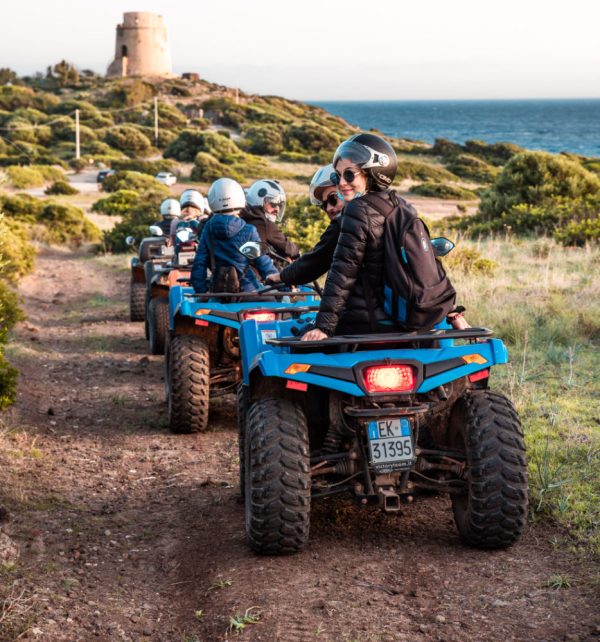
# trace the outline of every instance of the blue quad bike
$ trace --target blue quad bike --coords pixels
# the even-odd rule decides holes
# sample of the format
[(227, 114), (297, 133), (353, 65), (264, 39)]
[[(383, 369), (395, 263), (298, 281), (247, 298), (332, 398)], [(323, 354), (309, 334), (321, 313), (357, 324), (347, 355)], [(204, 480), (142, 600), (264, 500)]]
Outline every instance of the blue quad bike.
[(471, 546), (490, 549), (507, 547), (517, 541), (526, 523), (528, 486), (524, 441), (519, 419), (510, 399), (488, 388), (491, 367), (508, 362), (507, 348), (486, 328), (453, 329), (445, 323), (430, 331), (333, 337), (320, 341), (301, 341), (299, 334), (315, 313), (309, 312), (298, 317), (260, 323), (252, 319), (243, 320), (239, 331), (243, 379), (238, 392), (238, 418), (240, 441), (240, 478), (245, 508), (246, 541), (259, 554), (291, 554), (308, 544), (311, 501), (340, 493), (351, 493), (361, 505), (377, 505), (387, 512), (398, 512), (421, 489), (450, 494), (455, 522), (462, 541)]
[[(170, 429), (177, 433), (193, 433), (207, 431), (210, 400), (231, 393), (235, 394), (241, 378), (240, 352), (238, 332), (242, 321), (252, 319), (259, 329), (266, 322), (299, 318), (317, 308), (313, 291), (307, 288), (291, 293), (278, 293), (271, 287), (252, 293), (221, 293), (195, 294), (189, 283), (189, 277), (182, 277), (169, 289), (169, 310), (168, 331), (165, 343), (165, 383)], [(274, 336), (273, 329), (263, 336)]]

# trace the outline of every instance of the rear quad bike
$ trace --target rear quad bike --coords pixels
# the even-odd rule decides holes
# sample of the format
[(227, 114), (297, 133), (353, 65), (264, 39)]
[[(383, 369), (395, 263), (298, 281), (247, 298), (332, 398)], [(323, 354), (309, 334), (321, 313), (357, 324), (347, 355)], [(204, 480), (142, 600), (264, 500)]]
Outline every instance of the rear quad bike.
[(332, 337), (321, 341), (301, 342), (296, 334), (312, 313), (300, 319), (261, 323), (246, 319), (239, 328), (243, 381), (238, 392), (241, 458), (240, 479), (244, 497), (247, 544), (259, 554), (289, 554), (300, 550), (308, 543), (311, 501), (338, 493), (351, 493), (361, 505), (376, 504), (389, 513), (399, 511), (403, 503), (413, 502), (417, 488), (450, 493), (456, 527), (464, 543), (479, 548), (504, 548), (516, 542), (525, 527), (527, 508), (527, 473), (523, 435), (517, 413), (508, 398), (488, 388), (491, 366), (508, 362), (506, 346), (486, 328), (454, 330), (444, 323), (432, 331)]
[[(172, 249), (166, 245), (166, 238), (159, 236), (153, 236), (142, 239), (138, 251), (138, 256), (131, 258), (131, 272), (129, 305), (130, 321), (145, 321), (145, 306), (147, 265), (150, 267), (163, 264), (172, 256)], [(127, 237), (126, 242), (130, 247), (134, 248), (136, 243), (134, 237)]]
[(184, 227), (177, 233), (186, 240), (179, 239), (177, 249), (170, 262), (157, 264), (148, 261), (144, 266), (146, 279), (145, 302), (145, 336), (148, 341), (151, 354), (164, 354), (166, 337), (168, 332), (169, 318), (169, 288), (183, 279), (189, 280), (192, 266), (197, 248), (197, 239), (192, 230)]
[[(181, 277), (169, 290), (169, 320), (167, 338), (165, 345), (165, 382), (170, 428), (175, 433), (191, 433), (207, 431), (210, 400), (229, 394), (235, 394), (241, 378), (240, 355), (238, 333), (240, 325), (244, 320), (253, 319), (260, 331), (262, 324), (284, 318), (297, 318), (316, 309), (314, 294), (311, 289), (305, 288), (293, 294), (293, 301), (284, 303), (274, 296), (273, 287), (250, 293), (221, 293), (195, 294), (192, 288), (187, 285), (189, 278)], [(263, 337), (274, 336), (274, 330), (269, 330)]]

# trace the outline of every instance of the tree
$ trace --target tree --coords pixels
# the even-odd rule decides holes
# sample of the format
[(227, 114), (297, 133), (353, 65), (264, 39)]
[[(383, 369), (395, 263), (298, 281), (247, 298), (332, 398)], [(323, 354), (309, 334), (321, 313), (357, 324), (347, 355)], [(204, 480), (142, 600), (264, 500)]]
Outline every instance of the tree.
[(16, 73), (12, 70), (8, 68), (0, 68), (0, 85), (13, 84), (17, 81), (18, 77)]

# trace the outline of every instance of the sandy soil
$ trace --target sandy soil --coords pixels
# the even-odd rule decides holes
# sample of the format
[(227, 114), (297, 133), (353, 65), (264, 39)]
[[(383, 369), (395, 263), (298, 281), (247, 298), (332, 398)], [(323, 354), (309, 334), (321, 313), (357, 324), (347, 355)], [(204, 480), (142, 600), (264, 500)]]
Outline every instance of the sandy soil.
[(358, 508), (348, 498), (314, 503), (310, 546), (295, 557), (260, 558), (245, 546), (242, 507), (237, 500), (237, 446), (234, 399), (224, 398), (213, 411), (208, 434), (185, 436), (168, 433), (160, 357), (148, 356), (142, 325), (127, 322), (127, 274), (124, 260), (102, 260), (80, 253), (45, 248), (38, 257), (36, 273), (24, 279), (20, 289), (29, 319), (18, 327), (9, 353), (21, 372), (18, 404), (3, 415), (0, 433), (0, 502), (11, 515), (0, 515), (4, 557), (0, 575), (0, 639), (59, 641), (115, 640), (181, 642), (217, 641), (237, 637), (229, 622), (248, 611), (259, 619), (242, 630), (239, 639), (273, 641), (377, 642), (408, 641), (583, 641), (600, 639), (598, 583), (593, 563), (567, 552), (562, 534), (548, 526), (531, 525), (519, 544), (507, 551), (487, 552), (467, 549), (459, 541), (446, 497), (424, 496), (395, 516)]

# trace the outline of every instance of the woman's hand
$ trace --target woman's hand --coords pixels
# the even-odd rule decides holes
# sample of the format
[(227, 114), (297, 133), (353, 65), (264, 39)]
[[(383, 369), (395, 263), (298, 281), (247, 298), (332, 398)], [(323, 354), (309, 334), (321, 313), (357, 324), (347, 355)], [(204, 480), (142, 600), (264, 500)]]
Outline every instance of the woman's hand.
[(269, 274), (265, 279), (267, 283), (272, 284), (281, 283), (280, 273), (275, 273), (273, 274)]
[(329, 338), (327, 334), (326, 334), (320, 330), (315, 328), (315, 329), (311, 330), (302, 336), (302, 341), (318, 341)]

